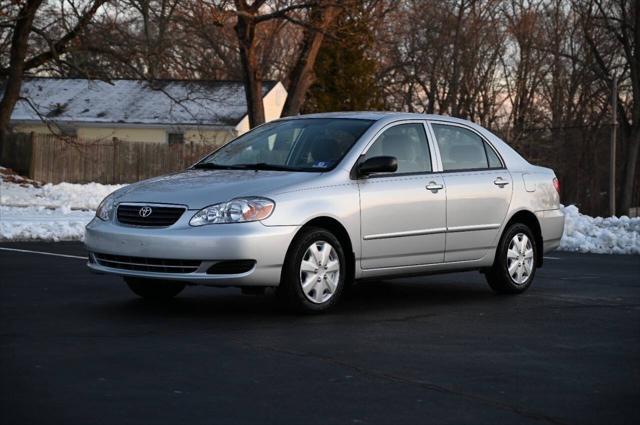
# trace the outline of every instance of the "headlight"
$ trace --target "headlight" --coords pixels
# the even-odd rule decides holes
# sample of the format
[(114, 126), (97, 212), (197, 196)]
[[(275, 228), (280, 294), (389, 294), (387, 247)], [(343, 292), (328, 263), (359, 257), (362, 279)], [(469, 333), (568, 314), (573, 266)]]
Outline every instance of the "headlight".
[(234, 199), (228, 202), (213, 205), (205, 208), (197, 212), (190, 221), (190, 226), (200, 226), (208, 224), (237, 223), (263, 220), (269, 217), (272, 213), (275, 207), (275, 203), (271, 200), (264, 198), (252, 197), (250, 198), (242, 198)]
[(115, 205), (113, 199), (113, 198), (110, 194), (101, 202), (96, 211), (96, 217), (97, 217), (104, 221), (109, 221), (111, 218), (113, 210)]

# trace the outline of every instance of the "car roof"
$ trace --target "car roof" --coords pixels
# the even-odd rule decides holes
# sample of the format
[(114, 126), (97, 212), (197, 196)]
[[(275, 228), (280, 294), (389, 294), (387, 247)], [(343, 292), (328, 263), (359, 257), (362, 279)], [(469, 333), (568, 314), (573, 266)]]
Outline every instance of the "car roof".
[[(317, 113), (293, 116), (291, 117), (285, 117), (291, 119), (318, 118), (340, 118), (361, 119), (372, 120), (376, 121), (385, 117), (393, 115), (408, 115), (403, 113), (391, 112), (367, 111), (347, 111), (343, 112), (335, 112)], [(419, 115), (417, 114), (409, 114), (412, 115)]]
[(396, 120), (417, 119), (427, 119), (472, 124), (470, 121), (443, 115), (400, 112), (378, 111), (345, 111), (343, 112), (336, 112), (318, 113), (286, 117), (280, 118), (285, 120), (290, 119), (321, 118), (333, 118), (356, 119), (360, 119), (378, 121), (384, 119)]

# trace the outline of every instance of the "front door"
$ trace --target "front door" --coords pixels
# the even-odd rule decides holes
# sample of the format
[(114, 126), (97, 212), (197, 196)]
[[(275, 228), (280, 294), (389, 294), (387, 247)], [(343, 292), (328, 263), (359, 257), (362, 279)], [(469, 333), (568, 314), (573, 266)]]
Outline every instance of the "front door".
[(364, 159), (382, 155), (396, 157), (398, 161), (397, 172), (374, 175), (359, 180), (361, 218), (362, 258), (361, 263), (363, 269), (385, 268), (439, 263), (444, 262), (446, 198), (443, 177), (432, 172), (433, 168), (431, 150), (427, 139), (424, 122), (408, 122), (394, 125), (385, 129), (368, 148)]

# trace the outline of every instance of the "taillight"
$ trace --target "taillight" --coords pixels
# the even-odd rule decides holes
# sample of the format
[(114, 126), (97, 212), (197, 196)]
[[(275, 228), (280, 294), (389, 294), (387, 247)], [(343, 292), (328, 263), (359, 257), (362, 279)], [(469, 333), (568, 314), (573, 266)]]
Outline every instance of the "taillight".
[(553, 181), (553, 185), (558, 194), (560, 194), (560, 183), (558, 179), (554, 177)]

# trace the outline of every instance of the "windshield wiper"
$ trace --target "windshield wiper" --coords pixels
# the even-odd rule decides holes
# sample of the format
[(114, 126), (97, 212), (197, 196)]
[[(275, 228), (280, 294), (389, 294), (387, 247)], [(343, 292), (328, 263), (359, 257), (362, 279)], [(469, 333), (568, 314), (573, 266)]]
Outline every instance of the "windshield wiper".
[(203, 162), (205, 163), (200, 163), (196, 164), (191, 168), (196, 169), (221, 169), (219, 170), (226, 169), (243, 169), (246, 167), (241, 167), (234, 165), (226, 165), (218, 164), (210, 162)]
[(291, 167), (283, 165), (270, 164), (261, 162), (262, 163), (235, 164), (232, 166), (244, 169), (261, 170), (286, 171), (299, 171), (299, 168)]
[(264, 163), (252, 163), (234, 164), (226, 165), (222, 164), (218, 164), (211, 162), (204, 162), (196, 164), (192, 167), (193, 169), (230, 170), (258, 170), (281, 171), (302, 171), (302, 169), (283, 165), (279, 165)]

